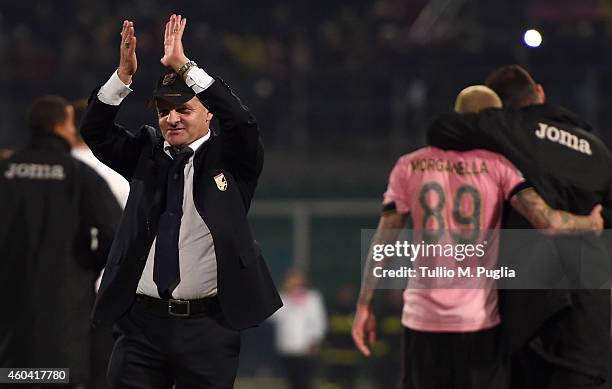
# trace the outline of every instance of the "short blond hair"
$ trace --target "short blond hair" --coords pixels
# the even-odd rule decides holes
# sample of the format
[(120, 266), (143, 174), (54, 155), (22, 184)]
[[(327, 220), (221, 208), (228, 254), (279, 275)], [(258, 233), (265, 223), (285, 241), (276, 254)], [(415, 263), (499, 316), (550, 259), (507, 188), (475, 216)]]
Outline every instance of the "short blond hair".
[(460, 113), (476, 113), (486, 108), (502, 108), (502, 102), (498, 95), (490, 88), (484, 85), (473, 85), (462, 90), (457, 96), (455, 104), (455, 112)]

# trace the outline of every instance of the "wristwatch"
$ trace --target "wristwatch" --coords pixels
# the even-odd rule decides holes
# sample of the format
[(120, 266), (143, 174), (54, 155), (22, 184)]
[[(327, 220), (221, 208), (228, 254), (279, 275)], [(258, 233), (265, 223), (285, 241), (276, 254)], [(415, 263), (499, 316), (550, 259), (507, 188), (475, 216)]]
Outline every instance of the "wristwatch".
[(185, 73), (190, 69), (195, 66), (197, 66), (196, 62), (190, 60), (190, 61), (187, 62), (177, 70), (177, 74), (181, 77), (183, 78)]

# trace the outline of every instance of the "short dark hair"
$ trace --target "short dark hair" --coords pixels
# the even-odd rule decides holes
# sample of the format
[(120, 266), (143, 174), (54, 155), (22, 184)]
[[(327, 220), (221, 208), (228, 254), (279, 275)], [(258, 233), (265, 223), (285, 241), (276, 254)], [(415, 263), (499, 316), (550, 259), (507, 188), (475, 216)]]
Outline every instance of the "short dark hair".
[(525, 69), (518, 65), (509, 65), (497, 69), (490, 74), (486, 80), (486, 85), (497, 93), (501, 99), (504, 107), (516, 109), (537, 103), (536, 83), (531, 76)]
[(36, 99), (32, 104), (29, 111), (28, 122), (30, 130), (34, 133), (52, 133), (56, 125), (65, 121), (67, 116), (66, 109), (70, 104), (67, 100), (58, 96), (47, 95)]

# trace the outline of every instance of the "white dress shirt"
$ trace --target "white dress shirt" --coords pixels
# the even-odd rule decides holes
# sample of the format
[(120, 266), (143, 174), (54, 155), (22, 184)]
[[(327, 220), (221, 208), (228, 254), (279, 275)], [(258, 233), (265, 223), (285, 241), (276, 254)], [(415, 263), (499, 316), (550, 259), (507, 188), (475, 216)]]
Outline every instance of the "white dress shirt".
[(74, 157), (85, 163), (95, 170), (106, 182), (115, 196), (122, 209), (125, 208), (130, 188), (127, 180), (118, 173), (108, 167), (96, 158), (91, 150), (86, 147), (74, 147), (71, 152)]
[[(129, 184), (125, 178), (105, 165), (95, 157), (92, 151), (86, 147), (75, 147), (71, 152), (74, 157), (82, 161), (94, 169), (107, 183), (120, 205), (122, 209), (124, 209), (128, 198), (130, 188)], [(104, 269), (102, 271), (94, 284), (94, 289), (97, 294), (100, 284)], [(92, 235), (94, 238), (91, 244), (97, 246), (97, 229), (93, 227)]]
[[(205, 136), (188, 145), (194, 152), (187, 162), (184, 168), (184, 177), (183, 212), (179, 234), (179, 258), (180, 282), (172, 293), (174, 299), (196, 299), (217, 294), (217, 266), (213, 240), (209, 229), (196, 210), (193, 197), (194, 157), (198, 150), (210, 137), (210, 129)], [(99, 91), (97, 97), (101, 102), (111, 105), (119, 105), (132, 90), (120, 80), (115, 71), (108, 81)], [(156, 285), (153, 280), (153, 273), (156, 238), (150, 249), (146, 263), (137, 288), (137, 293), (160, 298)], [(192, 67), (187, 74), (186, 83), (194, 92), (198, 93), (208, 88), (214, 81), (202, 68)], [(171, 157), (167, 149), (168, 143), (164, 141), (164, 151)]]

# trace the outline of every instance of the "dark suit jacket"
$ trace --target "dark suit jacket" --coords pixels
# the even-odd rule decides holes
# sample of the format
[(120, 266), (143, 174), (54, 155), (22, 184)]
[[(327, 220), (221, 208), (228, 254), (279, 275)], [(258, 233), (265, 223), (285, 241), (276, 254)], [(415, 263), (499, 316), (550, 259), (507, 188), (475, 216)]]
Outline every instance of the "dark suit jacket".
[[(197, 96), (220, 121), (220, 135), (214, 135), (199, 148), (194, 158), (194, 200), (197, 211), (211, 231), (214, 243), (217, 265), (218, 298), (223, 312), (229, 324), (238, 330), (256, 325), (277, 310), (282, 304), (258, 245), (254, 242), (247, 219), (247, 213), (263, 164), (263, 148), (255, 119), (221, 79), (216, 79), (212, 85)], [(81, 125), (82, 136), (98, 158), (130, 181), (131, 189), (122, 220), (110, 253), (92, 317), (94, 324), (113, 323), (130, 308), (152, 243), (157, 233), (158, 222), (165, 203), (167, 174), (171, 159), (163, 152), (163, 140), (152, 127), (144, 126), (135, 135), (113, 122), (120, 107), (106, 105), (96, 98), (97, 90), (92, 96)], [(219, 190), (214, 177), (222, 173), (227, 181), (226, 191)]]

